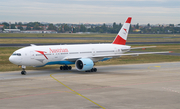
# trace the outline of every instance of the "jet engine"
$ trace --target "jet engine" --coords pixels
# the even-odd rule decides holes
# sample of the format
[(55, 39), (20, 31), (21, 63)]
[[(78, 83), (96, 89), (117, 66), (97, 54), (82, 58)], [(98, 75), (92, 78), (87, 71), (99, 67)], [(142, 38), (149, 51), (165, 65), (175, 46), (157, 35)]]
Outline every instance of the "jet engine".
[(87, 71), (92, 69), (94, 65), (93, 61), (91, 59), (87, 58), (84, 58), (76, 60), (75, 65), (77, 70), (82, 71)]

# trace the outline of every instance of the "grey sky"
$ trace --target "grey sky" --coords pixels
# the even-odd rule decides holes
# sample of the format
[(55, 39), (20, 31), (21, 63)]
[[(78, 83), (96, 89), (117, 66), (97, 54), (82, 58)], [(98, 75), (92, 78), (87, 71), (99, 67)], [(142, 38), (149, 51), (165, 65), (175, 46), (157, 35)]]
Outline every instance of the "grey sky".
[(14, 22), (18, 22), (20, 21), (24, 22), (37, 21), (41, 22), (64, 23), (113, 23), (111, 22), (123, 23), (128, 16), (134, 17), (132, 23), (136, 23), (145, 24), (149, 23), (154, 24), (167, 24), (171, 23), (178, 24), (180, 23), (180, 0), (0, 0), (0, 21)]

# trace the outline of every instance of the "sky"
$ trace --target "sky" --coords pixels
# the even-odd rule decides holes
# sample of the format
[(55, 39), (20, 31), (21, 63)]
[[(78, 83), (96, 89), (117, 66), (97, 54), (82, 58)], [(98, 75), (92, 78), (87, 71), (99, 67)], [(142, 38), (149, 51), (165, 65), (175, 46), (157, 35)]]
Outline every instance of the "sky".
[(32, 22), (36, 21), (40, 22), (59, 23), (73, 23), (77, 24), (82, 23), (112, 23), (114, 22), (119, 23), (123, 23), (128, 17), (132, 17), (132, 23), (135, 24), (137, 23), (142, 24), (149, 24), (147, 23), (154, 24), (180, 24), (180, 0), (0, 0), (0, 22), (4, 21), (9, 22)]

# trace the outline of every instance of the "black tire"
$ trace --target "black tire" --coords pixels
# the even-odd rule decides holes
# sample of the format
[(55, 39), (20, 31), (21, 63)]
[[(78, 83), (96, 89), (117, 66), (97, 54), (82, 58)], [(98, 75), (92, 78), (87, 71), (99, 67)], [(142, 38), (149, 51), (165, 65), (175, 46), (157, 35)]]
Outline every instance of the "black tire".
[(65, 70), (65, 66), (63, 66), (62, 69)]
[(93, 68), (89, 71), (94, 72), (94, 69)]
[(68, 66), (68, 70), (71, 70), (73, 68), (70, 66)]
[(24, 75), (24, 71), (21, 71), (21, 75)]
[(26, 75), (26, 71), (22, 71), (21, 73), (22, 75)]
[(24, 75), (26, 75), (26, 71), (24, 71)]
[(97, 68), (92, 69), (95, 71), (93, 72), (97, 72)]
[(68, 70), (68, 66), (63, 66), (63, 70)]
[(60, 70), (63, 70), (63, 68), (64, 67), (60, 66)]

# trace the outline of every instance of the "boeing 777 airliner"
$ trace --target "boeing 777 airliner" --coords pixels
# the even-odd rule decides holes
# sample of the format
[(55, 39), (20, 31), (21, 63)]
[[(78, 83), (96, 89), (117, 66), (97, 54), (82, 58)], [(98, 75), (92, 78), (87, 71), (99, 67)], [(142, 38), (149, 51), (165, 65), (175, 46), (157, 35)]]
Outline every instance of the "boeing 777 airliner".
[(128, 17), (128, 18), (123, 25), (113, 42), (109, 44), (87, 44), (67, 45), (55, 45), (41, 46), (37, 46), (33, 44), (30, 46), (22, 48), (16, 51), (9, 57), (9, 61), (13, 63), (22, 67), (22, 71), (21, 73), (22, 75), (26, 75), (26, 71), (25, 70), (26, 66), (42, 67), (48, 65), (50, 65), (59, 64), (64, 66), (60, 66), (60, 70), (71, 70), (72, 67), (67, 65), (75, 64), (76, 69), (79, 71), (88, 71), (95, 72), (98, 70), (95, 68), (93, 68), (95, 63), (99, 61), (104, 61), (108, 60), (112, 58), (118, 57), (126, 55), (131, 55), (148, 54), (165, 53), (169, 53), (167, 52), (156, 52), (136, 53), (131, 53), (123, 54), (126, 52), (132, 50), (130, 49), (149, 48), (151, 47), (143, 47), (131, 48), (131, 46), (124, 45), (126, 44), (126, 42), (128, 33), (132, 17)]

